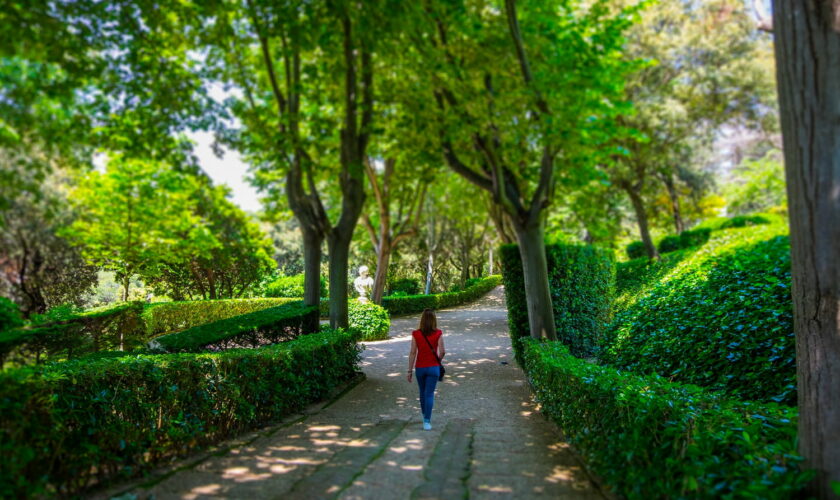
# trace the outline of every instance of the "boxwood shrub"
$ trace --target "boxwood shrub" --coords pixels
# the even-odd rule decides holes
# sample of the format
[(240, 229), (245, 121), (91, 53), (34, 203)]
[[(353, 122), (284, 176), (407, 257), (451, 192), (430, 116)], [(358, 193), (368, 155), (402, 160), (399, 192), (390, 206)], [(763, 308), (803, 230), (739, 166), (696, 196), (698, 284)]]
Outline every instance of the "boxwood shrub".
[(648, 256), (647, 255), (646, 247), (643, 242), (639, 241), (634, 241), (627, 245), (625, 250), (627, 255), (630, 260)]
[(354, 329), (360, 331), (362, 335), (361, 339), (366, 341), (389, 339), (390, 319), (388, 312), (382, 307), (373, 303), (362, 303), (354, 299), (348, 300), (349, 326)]
[[(304, 295), (304, 284), (305, 274), (299, 274), (291, 276), (279, 276), (263, 286), (262, 294), (266, 297), (271, 297), (294, 298), (301, 299)], [(320, 297), (327, 297), (327, 286), (325, 278), (321, 275), (320, 280)]]
[(635, 296), (625, 297), (624, 303), (609, 330), (602, 360), (620, 368), (640, 373), (657, 373), (670, 379), (724, 391), (740, 399), (781, 402), (792, 405), (796, 403), (795, 371), (795, 350), (790, 289), (790, 247), (785, 225), (777, 224), (715, 232), (709, 243), (681, 261), (663, 276), (647, 286), (643, 286)]
[(389, 282), (388, 287), (388, 295), (392, 295), (396, 293), (407, 295), (416, 295), (420, 293), (421, 285), (419, 280), (415, 278), (401, 278)]
[(264, 298), (185, 301), (148, 304), (142, 314), (148, 338), (153, 338), (163, 334), (174, 332), (241, 315), (295, 302), (301, 300), (302, 294), (294, 298)]
[(381, 305), (392, 315), (400, 315), (420, 313), (426, 308), (439, 309), (458, 306), (476, 300), (501, 284), (502, 278), (498, 274), (481, 278), (478, 282), (462, 291), (423, 295), (412, 295), (393, 297), (384, 297)]
[(152, 349), (158, 348), (168, 352), (194, 352), (208, 349), (212, 350), (227, 349), (238, 347), (254, 347), (291, 340), (302, 334), (317, 331), (319, 314), (317, 308), (305, 306), (301, 301), (291, 303), (240, 315), (201, 325), (171, 334), (158, 337), (149, 344)]
[(80, 360), (0, 372), (0, 498), (28, 498), (44, 496), (73, 496), (96, 482), (135, 476), (173, 457), (281, 419), (322, 398), (357, 372), (359, 359), (356, 332), (327, 330), (288, 342), (258, 349), (232, 350), (209, 354), (146, 355), (95, 360)]
[(699, 229), (684, 231), (678, 235), (673, 235), (667, 236), (660, 241), (658, 247), (659, 252), (663, 254), (687, 248), (703, 245), (708, 241), (712, 231), (708, 228), (697, 228)]
[(796, 453), (797, 440), (796, 409), (777, 405), (732, 400), (695, 386), (672, 383), (658, 376), (639, 376), (584, 361), (571, 355), (567, 347), (557, 342), (539, 343), (531, 339), (523, 339), (525, 367), (534, 393), (542, 408), (559, 426), (595, 472), (620, 495), (628, 499), (667, 498), (793, 498), (812, 475), (799, 469), (802, 460)]
[[(578, 356), (591, 356), (595, 354), (609, 320), (614, 290), (615, 268), (611, 253), (591, 246), (560, 243), (546, 244), (548, 272), (558, 340), (568, 345), (572, 353)], [(517, 245), (503, 245), (500, 250), (502, 260), (509, 328), (517, 358), (521, 363), (521, 353), (517, 344), (520, 338), (530, 336), (522, 263)]]

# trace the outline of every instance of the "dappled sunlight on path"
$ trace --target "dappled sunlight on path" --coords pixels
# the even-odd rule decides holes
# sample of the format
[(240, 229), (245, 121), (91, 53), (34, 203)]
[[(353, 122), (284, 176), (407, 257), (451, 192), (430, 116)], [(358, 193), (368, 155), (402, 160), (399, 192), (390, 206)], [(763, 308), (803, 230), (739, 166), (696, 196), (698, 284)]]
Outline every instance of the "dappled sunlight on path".
[(437, 318), (445, 336), (447, 377), (438, 387), (431, 431), (422, 431), (416, 384), (405, 381), (410, 333), (417, 325), (417, 316), (392, 319), (391, 340), (366, 343), (362, 364), (366, 379), (332, 404), (303, 419), (267, 431), (157, 481), (131, 491), (139, 498), (319, 498), (372, 499), (424, 498), (481, 498), (603, 498), (555, 427), (540, 414), (531, 401), (524, 375), (514, 362), (508, 335), (503, 292), (500, 287), (472, 305), (440, 311)]

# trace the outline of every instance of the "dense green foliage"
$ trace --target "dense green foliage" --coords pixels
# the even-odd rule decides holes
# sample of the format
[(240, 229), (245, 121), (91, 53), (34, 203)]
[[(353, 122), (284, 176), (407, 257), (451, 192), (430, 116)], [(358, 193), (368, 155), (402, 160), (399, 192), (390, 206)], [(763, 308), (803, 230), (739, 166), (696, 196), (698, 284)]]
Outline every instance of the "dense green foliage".
[(539, 343), (527, 338), (524, 342), (524, 366), (533, 390), (543, 410), (556, 422), (586, 460), (588, 465), (622, 496), (633, 499), (662, 498), (790, 498), (802, 488), (811, 475), (799, 469), (802, 459), (796, 454), (797, 410), (779, 405), (736, 401), (694, 386), (671, 383), (657, 376), (639, 376), (590, 363), (571, 355), (566, 347), (557, 342)]
[(645, 267), (637, 263), (628, 263), (637, 271), (642, 271), (651, 281), (645, 284), (628, 284), (625, 272), (621, 272), (624, 295), (620, 298), (622, 308), (611, 326), (603, 360), (618, 367), (641, 373), (655, 372), (671, 379), (724, 391), (740, 399), (783, 402), (792, 405), (796, 403), (795, 351), (790, 290), (790, 246), (785, 225), (774, 224), (717, 231), (709, 242), (694, 253), (684, 253), (673, 260)]
[(401, 278), (389, 282), (387, 295), (393, 295), (397, 293), (401, 293), (407, 295), (416, 295), (420, 293), (421, 288), (421, 284), (419, 280), (415, 278)]
[(142, 314), (148, 338), (153, 338), (163, 334), (170, 333), (245, 314), (290, 303), (299, 300), (301, 296), (294, 298), (266, 298), (211, 300), (154, 303), (147, 306)]
[(214, 350), (242, 347), (257, 347), (263, 345), (288, 341), (302, 334), (317, 331), (319, 315), (316, 306), (306, 306), (300, 301), (238, 315), (186, 329), (175, 333), (158, 337), (150, 343), (150, 348), (163, 350), (169, 352), (192, 352), (209, 349)]
[(390, 318), (387, 310), (380, 306), (371, 302), (363, 303), (356, 300), (351, 300), (348, 302), (349, 314), (349, 327), (362, 332), (361, 340), (367, 341), (376, 340), (383, 340), (389, 338)]
[(400, 315), (420, 313), (427, 308), (435, 310), (464, 304), (480, 298), (501, 283), (501, 276), (495, 275), (482, 278), (475, 284), (460, 292), (447, 292), (438, 294), (384, 297), (381, 305), (392, 315)]
[(678, 235), (669, 235), (659, 241), (658, 248), (659, 252), (663, 254), (683, 249), (701, 245), (707, 242), (711, 234), (711, 229), (707, 228), (699, 228), (695, 230), (684, 231)]
[(639, 241), (634, 241), (627, 245), (625, 250), (627, 255), (629, 259), (637, 259), (646, 256), (646, 249), (643, 242)]
[[(610, 318), (614, 289), (615, 271), (614, 262), (610, 252), (590, 246), (559, 243), (546, 244), (546, 251), (551, 294), (558, 339), (568, 346), (576, 356), (591, 356), (595, 354)], [(521, 360), (521, 352), (518, 343), (520, 338), (530, 336), (524, 289), (524, 278), (519, 249), (517, 245), (503, 245), (500, 251), (502, 261), (509, 326), (512, 342), (517, 352), (517, 359)]]
[(211, 354), (144, 355), (109, 359), (75, 361), (42, 367), (29, 367), (0, 374), (0, 498), (20, 498), (51, 494), (65, 496), (81, 490), (93, 482), (134, 476), (172, 457), (283, 418), (330, 393), (337, 386), (352, 377), (358, 368), (357, 333), (326, 330), (285, 343), (258, 349), (232, 350)]
[(17, 327), (23, 324), (23, 322), (19, 308), (14, 302), (4, 297), (0, 297), (0, 332), (3, 332), (9, 329)]
[(750, 226), (770, 224), (771, 220), (767, 217), (762, 215), (742, 215), (733, 217), (721, 224), (720, 229), (724, 229), (744, 227)]
[(643, 257), (623, 262), (618, 262), (616, 266), (616, 280), (615, 299), (612, 312), (618, 313), (626, 307), (627, 303), (632, 302), (640, 291), (661, 279), (684, 259), (694, 253), (690, 248), (664, 254), (657, 260), (653, 260)]
[[(300, 298), (304, 296), (304, 275), (303, 273), (292, 276), (278, 276), (264, 285), (262, 291), (262, 296), (269, 297)], [(327, 287), (325, 278), (321, 275), (320, 280), (320, 296), (323, 298), (327, 296)]]

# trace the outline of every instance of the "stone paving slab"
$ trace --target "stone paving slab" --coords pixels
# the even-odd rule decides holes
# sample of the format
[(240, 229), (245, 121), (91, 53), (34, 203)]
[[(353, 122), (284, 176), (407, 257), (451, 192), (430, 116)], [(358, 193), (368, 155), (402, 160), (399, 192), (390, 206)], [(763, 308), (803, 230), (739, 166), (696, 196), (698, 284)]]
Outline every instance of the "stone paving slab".
[[(427, 482), (426, 472), (434, 469), (441, 459), (434, 454), (447, 428), (457, 428), (463, 420), (471, 422), (468, 458), (458, 458), (458, 463), (468, 462), (468, 475), (462, 485), (470, 499), (521, 498), (604, 498), (604, 494), (583, 468), (579, 460), (554, 425), (540, 414), (532, 401), (523, 372), (516, 366), (511, 349), (502, 288), (498, 288), (472, 305), (438, 312), (438, 322), (445, 335), (447, 376), (438, 386), (431, 431), (423, 431), (416, 383), (407, 383), (406, 372), (411, 331), (417, 327), (418, 316), (392, 319), (390, 340), (366, 343), (361, 366), (368, 377), (333, 404), (299, 421), (179, 472), (154, 485), (132, 489), (137, 499), (258, 498), (312, 498), (312, 490), (292, 490), (307, 482), (324, 487), (324, 494), (347, 500), (410, 498), (413, 491)], [(400, 429), (392, 437), (383, 435), (365, 453), (345, 451), (370, 442), (371, 431), (385, 422)], [(342, 481), (317, 478), (334, 460), (341, 472)], [(435, 494), (450, 499), (448, 491)], [(332, 489), (325, 487), (338, 482), (343, 484)]]

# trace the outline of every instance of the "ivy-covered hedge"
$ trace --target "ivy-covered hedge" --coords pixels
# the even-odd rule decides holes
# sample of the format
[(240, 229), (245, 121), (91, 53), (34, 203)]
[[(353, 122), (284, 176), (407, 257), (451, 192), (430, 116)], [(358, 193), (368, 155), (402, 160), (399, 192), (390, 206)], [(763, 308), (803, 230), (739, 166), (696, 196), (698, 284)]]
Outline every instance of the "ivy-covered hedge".
[(626, 246), (626, 253), (629, 259), (636, 259), (646, 257), (647, 253), (646, 247), (643, 242), (639, 241), (635, 241), (630, 243)]
[(704, 244), (708, 241), (712, 231), (708, 228), (699, 228), (692, 230), (684, 231), (678, 235), (673, 235), (667, 236), (660, 241), (658, 247), (659, 252), (663, 254), (687, 248), (699, 246)]
[(462, 291), (425, 295), (415, 295), (384, 297), (381, 305), (392, 315), (399, 315), (421, 313), (425, 308), (439, 309), (461, 305), (478, 299), (499, 285), (502, 281), (501, 276), (493, 275), (481, 279), (471, 286)]
[(524, 366), (533, 390), (544, 411), (555, 421), (597, 474), (618, 493), (629, 499), (666, 498), (793, 498), (811, 476), (799, 469), (802, 459), (796, 454), (797, 414), (795, 409), (777, 405), (735, 401), (694, 386), (671, 383), (659, 376), (639, 376), (590, 363), (572, 356), (564, 345), (557, 342), (540, 343), (524, 338)]
[[(615, 281), (615, 268), (611, 253), (591, 246), (560, 243), (546, 244), (548, 272), (558, 340), (568, 345), (572, 353), (578, 356), (594, 356), (609, 321)], [(518, 343), (520, 338), (530, 336), (522, 263), (517, 245), (503, 245), (500, 250), (502, 260), (509, 328), (517, 358), (521, 362), (521, 353)]]
[(128, 350), (144, 345), (146, 338), (143, 323), (140, 317), (144, 304), (139, 302), (131, 302), (104, 309), (98, 309), (74, 315), (67, 319), (60, 321), (0, 332), (0, 367), (6, 362), (21, 364), (39, 363), (47, 359), (64, 359), (102, 350)]
[(175, 333), (158, 337), (150, 343), (150, 347), (170, 352), (195, 352), (203, 350), (215, 350), (242, 347), (254, 347), (292, 340), (302, 334), (317, 331), (319, 315), (316, 306), (309, 307), (298, 301), (232, 317), (194, 327)]
[(210, 354), (147, 355), (109, 359), (79, 361), (0, 372), (0, 498), (27, 498), (50, 495), (70, 496), (99, 481), (136, 476), (170, 458), (281, 419), (322, 398), (358, 371), (357, 333), (327, 330), (295, 340), (258, 349), (232, 350)]
[(382, 307), (373, 303), (363, 303), (353, 299), (348, 302), (349, 327), (360, 331), (363, 335), (361, 340), (365, 341), (384, 340), (389, 338), (390, 320), (388, 312)]
[(170, 302), (149, 304), (145, 309), (142, 316), (149, 340), (162, 334), (178, 331), (245, 314), (299, 301), (303, 294), (293, 298), (265, 298), (188, 301)]
[(649, 285), (640, 287), (635, 296), (625, 296), (622, 309), (610, 327), (601, 360), (617, 367), (643, 374), (654, 372), (673, 380), (724, 391), (739, 399), (796, 404), (796, 365), (790, 289), (790, 247), (785, 225), (765, 225), (715, 232), (714, 238), (697, 252), (687, 256)]

